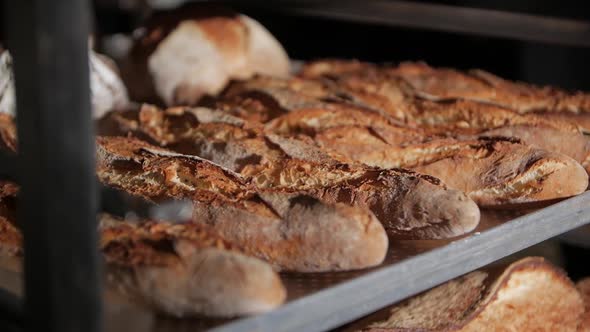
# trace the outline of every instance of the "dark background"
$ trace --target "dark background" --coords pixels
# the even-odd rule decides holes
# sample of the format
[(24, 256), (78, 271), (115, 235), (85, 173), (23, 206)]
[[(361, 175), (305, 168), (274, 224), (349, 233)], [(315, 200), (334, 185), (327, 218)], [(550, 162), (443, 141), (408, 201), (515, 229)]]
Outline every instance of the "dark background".
[[(356, 58), (362, 60), (381, 61), (423, 60), (433, 65), (463, 68), (482, 68), (504, 77), (542, 84), (551, 84), (570, 89), (581, 89), (590, 90), (590, 49), (567, 47), (494, 38), (477, 37), (461, 34), (389, 27), (286, 15), (248, 6), (248, 1), (233, 1), (235, 8), (257, 19), (272, 32), (285, 47), (292, 58), (304, 60), (325, 57)], [(464, 0), (460, 1), (418, 1), (525, 13), (558, 17), (590, 20), (590, 1), (578, 0), (551, 1), (543, 0), (509, 1)], [(131, 31), (140, 18), (110, 9), (116, 0), (97, 1), (97, 24), (104, 32)], [(359, 7), (371, 0), (360, 0)], [(268, 7), (276, 6), (268, 0)]]

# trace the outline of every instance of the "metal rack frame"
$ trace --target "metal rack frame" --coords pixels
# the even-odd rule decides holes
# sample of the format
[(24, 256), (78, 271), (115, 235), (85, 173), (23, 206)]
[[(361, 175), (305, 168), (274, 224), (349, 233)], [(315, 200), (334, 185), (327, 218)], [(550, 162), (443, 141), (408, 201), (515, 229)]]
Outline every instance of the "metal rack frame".
[[(4, 16), (7, 32), (7, 43), (13, 55), (17, 91), (19, 156), (0, 156), (0, 174), (17, 179), (21, 186), (19, 220), (25, 238), (25, 300), (0, 290), (0, 325), (7, 330), (86, 331), (100, 331), (102, 326), (101, 273), (95, 224), (98, 197), (94, 181), (94, 143), (89, 98), (87, 39), (89, 28), (89, 2), (80, 0), (32, 0), (28, 1), (4, 1)], [(237, 320), (218, 327), (215, 331), (320, 331), (333, 328), (539, 242), (590, 222), (590, 193), (586, 193), (450, 244), (293, 301), (268, 314)], [(272, 3), (278, 11), (348, 20), (434, 29), (580, 46), (590, 46), (590, 23), (492, 11), (396, 1), (364, 1), (362, 8), (350, 1), (283, 1)], [(252, 6), (264, 6), (263, 1), (251, 1)]]

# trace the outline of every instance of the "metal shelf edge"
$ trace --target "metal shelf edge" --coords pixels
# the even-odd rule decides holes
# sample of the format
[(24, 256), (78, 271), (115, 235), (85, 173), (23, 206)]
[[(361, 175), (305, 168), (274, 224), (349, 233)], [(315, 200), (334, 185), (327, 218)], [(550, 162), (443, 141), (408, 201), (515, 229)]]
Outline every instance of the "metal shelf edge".
[(590, 47), (590, 22), (587, 21), (489, 9), (477, 8), (431, 3), (419, 3), (408, 1), (391, 1), (377, 0), (363, 1), (361, 6), (358, 1), (350, 0), (330, 1), (296, 0), (279, 0), (271, 2), (256, 0), (245, 1), (217, 0), (151, 0), (150, 4), (157, 9), (170, 9), (192, 2), (205, 2), (263, 8), (274, 12), (355, 22), (441, 31), (545, 43), (569, 46)]
[(217, 332), (242, 331), (325, 331), (342, 325), (456, 277), (477, 269), (511, 254), (590, 222), (590, 191), (579, 196), (571, 198), (551, 206), (513, 220), (484, 232), (461, 239), (448, 245), (408, 259), (396, 264), (367, 274), (357, 278), (293, 301), (270, 313), (234, 321), (211, 330)]

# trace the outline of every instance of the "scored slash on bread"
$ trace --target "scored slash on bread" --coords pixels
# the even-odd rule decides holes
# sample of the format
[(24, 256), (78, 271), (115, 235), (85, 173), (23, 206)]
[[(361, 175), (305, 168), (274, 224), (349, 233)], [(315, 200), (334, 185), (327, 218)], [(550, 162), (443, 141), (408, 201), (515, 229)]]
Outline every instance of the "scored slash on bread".
[[(414, 94), (433, 101), (447, 102), (460, 99), (473, 102), (498, 106), (515, 111), (521, 114), (536, 113), (552, 120), (559, 120), (569, 122), (580, 127), (586, 131), (590, 130), (590, 95), (582, 92), (569, 92), (549, 86), (541, 87), (521, 82), (512, 82), (501, 78), (482, 70), (472, 70), (465, 72), (447, 68), (433, 68), (422, 62), (403, 62), (396, 66), (381, 66), (357, 61), (337, 60), (322, 60), (309, 63), (302, 68), (301, 76), (311, 78), (326, 77), (338, 79), (363, 74), (366, 79), (366, 74), (377, 76), (385, 74), (391, 82), (397, 78), (403, 80), (404, 86)], [(375, 91), (375, 87), (363, 87)]]
[(386, 318), (366, 325), (360, 331), (367, 332), (394, 332), (475, 331), (479, 332), (492, 331), (496, 332), (507, 331), (577, 331), (584, 311), (583, 300), (573, 284), (561, 270), (541, 258), (531, 257), (516, 262), (500, 271), (476, 271), (448, 282), (407, 300), (393, 307)]
[[(269, 264), (245, 254), (240, 248), (229, 244), (206, 226), (194, 224), (174, 224), (152, 221), (131, 223), (103, 214), (99, 218), (100, 249), (106, 264), (106, 278), (109, 287), (165, 314), (179, 316), (207, 315), (217, 317), (228, 317), (255, 314), (271, 310), (279, 306), (286, 300), (286, 290), (278, 275)], [(16, 199), (16, 185), (9, 183), (2, 185), (2, 198), (0, 202), (0, 254), (20, 257), (23, 253), (22, 235), (14, 223), (15, 204), (7, 204), (6, 199)]]
[(145, 105), (141, 111), (132, 111), (111, 114), (102, 121), (103, 133), (126, 135), (130, 134), (150, 140), (162, 146), (191, 155), (197, 155), (211, 160), (241, 174), (249, 183), (252, 189), (260, 193), (297, 193), (311, 196), (329, 204), (343, 203), (369, 208), (384, 225), (390, 236), (408, 238), (444, 238), (463, 234), (472, 230), (479, 221), (479, 211), (476, 205), (461, 192), (445, 188), (434, 178), (399, 169), (375, 169), (351, 162), (343, 163), (336, 155), (332, 155), (303, 140), (297, 140), (270, 134), (265, 135), (255, 128), (246, 128), (240, 125), (240, 120), (218, 111), (203, 108), (197, 109), (174, 108), (164, 111)]
[[(395, 71), (403, 66), (392, 68), (354, 61), (324, 60), (309, 63), (302, 69), (301, 77), (318, 81), (328, 81), (329, 85), (338, 87), (337, 93), (346, 93), (352, 101), (383, 110), (391, 116), (408, 123), (427, 129), (430, 133), (445, 134), (483, 135), (488, 136), (495, 135), (520, 137), (525, 143), (536, 145), (547, 150), (563, 153), (575, 159), (586, 167), (590, 167), (590, 142), (579, 130), (578, 115), (570, 112), (553, 112), (561, 114), (557, 120), (529, 112), (520, 114), (515, 111), (496, 104), (461, 98), (438, 98), (415, 88), (404, 75), (400, 75)], [(469, 84), (459, 84), (456, 89), (471, 89)], [(583, 113), (590, 118), (590, 112)], [(535, 99), (531, 96), (526, 98)], [(425, 78), (426, 82), (431, 82)]]
[(464, 72), (446, 68), (433, 68), (422, 62), (405, 62), (390, 70), (392, 74), (401, 76), (415, 89), (440, 98), (460, 98), (491, 103), (510, 108), (521, 113), (539, 113), (571, 122), (585, 129), (590, 131), (590, 95), (582, 92), (570, 92), (547, 86), (541, 87), (521, 82), (512, 82), (501, 78), (482, 70), (472, 70)]
[(200, 314), (217, 317), (227, 317), (260, 313), (274, 309), (285, 301), (286, 291), (277, 273), (267, 264), (260, 260), (246, 255), (237, 247), (231, 245), (206, 227), (194, 223), (174, 224), (163, 222), (145, 222), (133, 224), (102, 215), (99, 226), (101, 234), (100, 247), (107, 264), (107, 280), (112, 287), (125, 294), (150, 305), (162, 312), (179, 317)]
[[(286, 297), (286, 291), (279, 277), (269, 264), (252, 257), (248, 257), (242, 249), (225, 241), (208, 227), (192, 223), (182, 224), (148, 221), (132, 223), (103, 214), (99, 216), (100, 250), (106, 262), (107, 279), (111, 288), (128, 295), (139, 301), (152, 306), (158, 311), (175, 316), (206, 315), (227, 317), (254, 314), (271, 310), (282, 304)], [(0, 254), (19, 257), (23, 256), (23, 238), (16, 224), (16, 200), (19, 186), (10, 182), (2, 182), (0, 186)]]
[(366, 209), (338, 204), (327, 204), (302, 193), (278, 190), (256, 192), (245, 179), (232, 171), (196, 156), (184, 155), (157, 147), (136, 139), (120, 137), (103, 137), (97, 139), (98, 161), (97, 175), (106, 184), (155, 202), (170, 199), (192, 199), (195, 205), (192, 222), (209, 225), (225, 239), (242, 247), (247, 253), (266, 260), (278, 269), (303, 272), (313, 272), (358, 269), (380, 264), (384, 259), (388, 245), (387, 236), (382, 226), (372, 213)]
[[(396, 123), (374, 111), (344, 102), (326, 102), (310, 96), (318, 96), (325, 92), (318, 88), (308, 95), (300, 91), (305, 81), (256, 78), (243, 83), (234, 84), (216, 104), (228, 112), (249, 119), (266, 119), (265, 131), (285, 135), (310, 136), (315, 144), (343, 155), (354, 161), (381, 168), (404, 167), (439, 178), (448, 185), (465, 192), (480, 205), (484, 206), (533, 202), (577, 195), (587, 189), (588, 177), (584, 169), (574, 160), (567, 156), (522, 144), (518, 140), (500, 137), (475, 137), (468, 135), (453, 137), (442, 136), (427, 129), (413, 128)], [(555, 146), (554, 150), (563, 150), (583, 161), (588, 155), (588, 142), (585, 137), (566, 124), (570, 131), (546, 128), (545, 132), (537, 133), (534, 123), (523, 124), (488, 131), (483, 133), (525, 136), (528, 140), (545, 141), (545, 146)], [(293, 95), (301, 94), (306, 103), (297, 104), (288, 100), (297, 100)], [(548, 139), (543, 135), (550, 130), (555, 134)]]
[[(384, 259), (388, 246), (388, 240), (382, 225), (370, 211), (361, 207), (352, 207), (341, 204), (326, 204), (300, 193), (290, 191), (258, 193), (253, 192), (246, 181), (237, 173), (195, 156), (184, 155), (160, 148), (138, 140), (119, 138), (98, 138), (98, 155), (97, 176), (112, 186), (153, 201), (158, 201), (177, 198), (194, 200), (195, 205), (193, 222), (209, 224), (222, 233), (223, 237), (240, 245), (250, 254), (268, 261), (277, 269), (304, 272), (335, 271), (366, 268), (380, 264)], [(14, 131), (14, 123), (10, 117), (0, 118), (0, 132), (3, 139), (13, 137), (9, 134)], [(10, 150), (16, 147), (16, 141), (8, 140), (2, 144)]]

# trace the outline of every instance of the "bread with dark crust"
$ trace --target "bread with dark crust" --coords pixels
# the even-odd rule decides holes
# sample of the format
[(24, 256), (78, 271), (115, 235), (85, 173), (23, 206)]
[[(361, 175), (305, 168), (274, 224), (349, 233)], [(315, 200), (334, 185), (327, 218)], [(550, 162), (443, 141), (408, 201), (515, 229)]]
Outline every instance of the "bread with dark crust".
[(206, 227), (194, 223), (174, 224), (163, 222), (143, 222), (136, 224), (119, 220), (103, 215), (100, 221), (100, 248), (107, 264), (107, 281), (111, 287), (142, 302), (149, 304), (159, 311), (174, 316), (189, 316), (197, 314), (218, 317), (228, 317), (253, 314), (269, 311), (283, 303), (286, 297), (286, 291), (277, 273), (267, 264), (260, 260), (246, 255), (237, 247), (231, 245)]
[[(565, 154), (575, 159), (586, 167), (590, 167), (590, 144), (579, 129), (581, 123), (579, 117), (590, 116), (590, 113), (562, 112), (543, 111), (542, 115), (535, 112), (519, 112), (505, 105), (474, 99), (447, 96), (441, 97), (416, 88), (407, 76), (400, 74), (401, 68), (410, 68), (414, 65), (404, 64), (394, 68), (355, 61), (324, 60), (310, 63), (303, 67), (301, 76), (308, 79), (327, 81), (340, 90), (344, 90), (356, 102), (378, 108), (401, 120), (427, 129), (432, 133), (445, 133), (477, 135), (498, 135), (519, 137), (526, 143), (536, 145), (547, 150)], [(415, 74), (423, 86), (437, 85), (437, 76), (431, 77), (426, 74)], [(448, 88), (462, 91), (471, 89), (478, 81), (467, 80)], [(532, 100), (543, 97), (535, 93), (525, 98)], [(415, 69), (424, 67), (417, 64)], [(547, 114), (556, 115), (549, 118)], [(519, 96), (513, 96), (516, 101)]]
[[(225, 238), (236, 241), (246, 249), (248, 253), (270, 261), (276, 269), (305, 272), (336, 271), (364, 268), (380, 264), (383, 260), (388, 246), (388, 240), (383, 227), (371, 212), (361, 207), (351, 207), (337, 203), (323, 203), (303, 193), (286, 190), (260, 195), (252, 190), (251, 185), (238, 174), (228, 169), (194, 156), (186, 156), (153, 146), (143, 141), (112, 138), (99, 138), (97, 176), (112, 186), (153, 201), (172, 199), (195, 199), (195, 222), (211, 224), (222, 230)], [(0, 130), (14, 128), (13, 121), (6, 121), (6, 126), (0, 126)]]
[(404, 62), (391, 69), (391, 73), (401, 76), (415, 89), (443, 99), (452, 98), (459, 98), (484, 102), (498, 105), (515, 110), (520, 113), (537, 113), (550, 114), (560, 119), (569, 121), (586, 129), (590, 129), (590, 95), (583, 92), (571, 92), (548, 86), (537, 86), (521, 82), (514, 82), (501, 78), (483, 70), (477, 69), (464, 72), (447, 68), (433, 68), (422, 62)]
[[(278, 275), (269, 264), (245, 254), (240, 248), (225, 241), (206, 226), (191, 223), (177, 224), (149, 221), (129, 222), (102, 213), (99, 218), (100, 250), (106, 263), (106, 279), (109, 287), (135, 300), (150, 306), (159, 312), (178, 317), (184, 316), (203, 315), (218, 317), (229, 317), (261, 313), (274, 309), (283, 303), (286, 297), (286, 291)], [(0, 215), (0, 254), (21, 257), (23, 245), (20, 231), (14, 224), (14, 206), (5, 206), (4, 197), (9, 196), (16, 198), (9, 187), (3, 186)]]
[(371, 73), (382, 72), (402, 79), (414, 93), (430, 99), (442, 101), (460, 99), (499, 106), (522, 114), (533, 113), (549, 117), (553, 120), (567, 121), (586, 130), (590, 130), (590, 94), (578, 91), (570, 92), (550, 86), (537, 86), (521, 82), (515, 82), (504, 79), (482, 70), (478, 69), (463, 71), (447, 68), (434, 68), (423, 62), (403, 62), (396, 66), (380, 66), (354, 60), (345, 60), (327, 59), (309, 63), (304, 66), (300, 74), (307, 78), (328, 77), (332, 78), (365, 73)]
[(359, 207), (351, 207), (340, 203), (326, 204), (302, 192), (283, 190), (255, 191), (248, 181), (235, 172), (193, 155), (184, 155), (157, 147), (136, 139), (120, 137), (97, 138), (98, 162), (97, 176), (103, 182), (132, 194), (155, 202), (171, 199), (182, 199), (191, 200), (195, 203), (193, 222), (209, 225), (225, 239), (240, 246), (247, 253), (266, 260), (279, 269), (303, 272), (313, 272), (358, 269), (377, 265), (383, 261), (388, 245), (386, 233), (380, 223), (370, 211)]
[(120, 135), (132, 134), (141, 137), (148, 137), (158, 144), (187, 154), (201, 156), (241, 174), (258, 190), (278, 192), (291, 192), (305, 194), (331, 204), (342, 203), (369, 208), (383, 222), (390, 236), (410, 238), (441, 238), (463, 234), (473, 229), (478, 222), (479, 212), (475, 204), (460, 192), (444, 188), (436, 179), (400, 169), (375, 169), (343, 160), (337, 156), (318, 148), (309, 142), (263, 133), (254, 128), (248, 129), (239, 124), (240, 120), (218, 111), (207, 109), (170, 109), (163, 112), (147, 106), (138, 113), (127, 112), (127, 118), (122, 114), (112, 114), (111, 122), (119, 122)]
[(529, 257), (512, 264), (499, 273), (484, 271), (476, 271), (448, 282), (407, 300), (391, 308), (388, 318), (368, 324), (362, 331), (367, 332), (393, 332), (476, 331), (480, 332), (491, 331), (498, 332), (507, 331), (577, 331), (584, 308), (582, 298), (573, 284), (561, 270), (541, 258)]
[[(381, 168), (404, 167), (437, 177), (450, 186), (465, 192), (481, 206), (534, 202), (572, 196), (584, 192), (588, 185), (588, 174), (573, 158), (550, 151), (562, 150), (580, 160), (586, 160), (590, 146), (589, 141), (573, 128), (566, 124), (561, 129), (557, 123), (538, 132), (534, 122), (520, 122), (479, 133), (499, 135), (508, 137), (523, 136), (526, 141), (542, 142), (553, 149), (548, 151), (522, 144), (516, 138), (473, 136), (477, 131), (465, 131), (455, 137), (444, 135), (421, 124), (420, 128), (413, 128), (399, 124), (375, 111), (343, 102), (327, 102), (313, 96), (322, 94), (321, 89), (311, 90), (316, 92), (308, 95), (301, 87), (307, 85), (300, 80), (256, 79), (235, 85), (228, 90), (229, 102), (222, 98), (216, 105), (225, 105), (225, 111), (250, 119), (255, 118), (266, 119), (265, 131), (284, 135), (306, 135), (323, 148), (335, 151), (354, 161)], [(431, 121), (438, 121), (437, 114), (443, 113), (453, 117), (471, 114), (467, 107), (455, 109), (455, 113), (444, 109), (428, 117)], [(307, 103), (295, 104), (298, 95)], [(487, 116), (474, 121), (487, 121)], [(495, 121), (490, 111), (489, 121)], [(248, 93), (251, 89), (258, 94)]]

